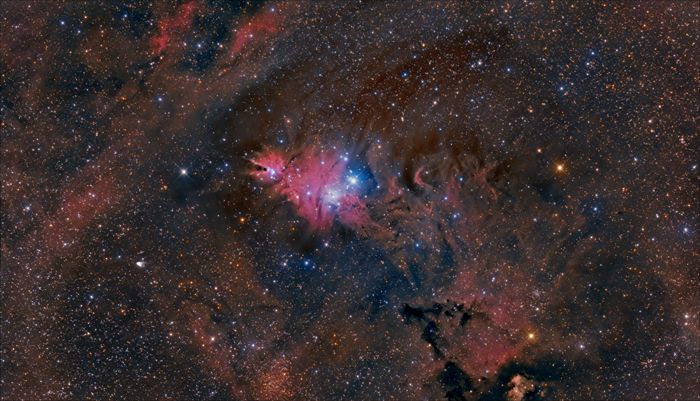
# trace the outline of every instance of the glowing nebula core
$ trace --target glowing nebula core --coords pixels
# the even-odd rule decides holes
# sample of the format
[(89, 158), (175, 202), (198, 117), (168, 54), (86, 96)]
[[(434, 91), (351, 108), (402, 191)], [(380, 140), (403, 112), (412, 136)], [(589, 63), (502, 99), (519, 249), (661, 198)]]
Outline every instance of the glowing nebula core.
[(335, 219), (350, 227), (359, 227), (370, 223), (365, 204), (361, 200), (359, 188), (361, 184), (360, 180), (348, 167), (348, 158), (337, 152), (325, 152), (311, 149), (292, 156), (285, 155), (278, 151), (270, 150), (261, 153), (251, 160), (255, 167), (251, 173), (274, 194), (283, 197), (292, 204), (299, 215), (305, 219), (313, 230), (328, 230)]

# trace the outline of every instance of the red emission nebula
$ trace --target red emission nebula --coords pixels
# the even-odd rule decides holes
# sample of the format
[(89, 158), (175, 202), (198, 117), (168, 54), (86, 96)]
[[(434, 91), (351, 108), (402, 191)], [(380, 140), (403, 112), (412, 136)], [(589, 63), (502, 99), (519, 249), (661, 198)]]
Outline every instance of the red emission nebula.
[(347, 159), (335, 153), (326, 154), (312, 150), (289, 157), (271, 150), (262, 153), (251, 160), (255, 167), (251, 174), (267, 186), (273, 194), (283, 197), (294, 206), (297, 213), (306, 220), (313, 230), (328, 230), (336, 218), (343, 224), (353, 227), (358, 227), (369, 223), (369, 217), (355, 187), (358, 183), (358, 178), (347, 173)]
[(694, 1), (487, 2), (475, 1), (227, 1), (187, 0), (172, 2), (0, 1), (0, 401), (40, 400), (395, 401), (700, 400), (700, 258), (699, 57), (700, 2)]

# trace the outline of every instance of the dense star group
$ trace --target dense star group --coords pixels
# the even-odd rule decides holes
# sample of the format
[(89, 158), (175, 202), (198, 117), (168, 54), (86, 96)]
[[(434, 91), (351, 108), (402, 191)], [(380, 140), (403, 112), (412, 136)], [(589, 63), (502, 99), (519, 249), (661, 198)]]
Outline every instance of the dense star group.
[(0, 400), (229, 400), (252, 401), (317, 400), (684, 400), (700, 398), (699, 171), (700, 65), (698, 55), (700, 5), (693, 1), (609, 2), (345, 1), (219, 2), (188, 0), (172, 3), (0, 2), (0, 128), (2, 176), (0, 295)]

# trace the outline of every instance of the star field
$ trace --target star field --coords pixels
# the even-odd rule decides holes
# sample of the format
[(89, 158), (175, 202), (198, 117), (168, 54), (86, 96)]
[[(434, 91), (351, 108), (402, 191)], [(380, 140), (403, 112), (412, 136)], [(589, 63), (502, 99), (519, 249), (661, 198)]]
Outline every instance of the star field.
[(187, 0), (174, 2), (4, 2), (0, 4), (0, 128), (2, 176), (0, 299), (0, 400), (383, 400), (514, 401), (537, 400), (700, 400), (699, 128), (700, 102), (700, 5), (695, 1), (565, 2), (340, 1), (226, 2)]

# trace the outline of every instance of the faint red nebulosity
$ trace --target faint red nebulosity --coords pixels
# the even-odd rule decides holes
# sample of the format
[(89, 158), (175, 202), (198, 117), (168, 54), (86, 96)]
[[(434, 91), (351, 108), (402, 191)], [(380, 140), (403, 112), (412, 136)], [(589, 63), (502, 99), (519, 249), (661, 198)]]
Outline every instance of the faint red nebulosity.
[(186, 303), (183, 307), (183, 311), (191, 307), (191, 311), (185, 312), (185, 316), (190, 319), (190, 330), (188, 334), (193, 336), (193, 343), (204, 356), (203, 361), (206, 367), (210, 369), (219, 379), (228, 385), (230, 394), (235, 395), (240, 395), (245, 394), (245, 389), (243, 383), (233, 370), (231, 362), (236, 360), (237, 354), (236, 349), (226, 340), (226, 336), (222, 332), (211, 320), (206, 318), (208, 314), (204, 306), (200, 304), (192, 304)]
[(290, 383), (290, 365), (289, 361), (283, 358), (277, 358), (271, 362), (269, 367), (256, 378), (255, 392), (257, 396), (256, 399), (274, 401), (282, 401), (290, 398), (294, 396)]
[(172, 34), (184, 31), (191, 25), (194, 13), (197, 7), (197, 1), (191, 1), (180, 6), (175, 16), (167, 18), (163, 18), (159, 23), (159, 34), (151, 39), (151, 48), (156, 53), (160, 53), (166, 49), (170, 43)]
[(479, 325), (472, 326), (473, 332), (469, 334), (462, 341), (463, 348), (470, 351), (464, 357), (460, 358), (461, 364), (470, 375), (475, 376), (481, 376), (495, 374), (499, 368), (514, 358), (521, 350), (525, 345), (524, 340), (514, 340), (510, 332), (507, 330), (494, 325), (482, 324), (480, 328)]
[(112, 175), (108, 174), (98, 178), (88, 174), (89, 181), (86, 185), (78, 184), (80, 189), (73, 191), (67, 191), (60, 204), (60, 208), (48, 222), (43, 233), (43, 238), (48, 249), (51, 254), (64, 247), (69, 245), (81, 235), (83, 229), (91, 224), (117, 200), (118, 196), (115, 190), (115, 181)]
[[(496, 372), (502, 366), (514, 358), (528, 345), (526, 338), (522, 333), (532, 325), (522, 305), (527, 296), (527, 287), (516, 285), (510, 285), (506, 291), (485, 295), (476, 289), (480, 288), (479, 279), (479, 273), (484, 267), (474, 267), (463, 270), (457, 276), (452, 286), (442, 293), (443, 298), (462, 300), (464, 304), (471, 305), (477, 312), (478, 317), (469, 321), (469, 328), (465, 334), (461, 334), (461, 345), (451, 350), (455, 353), (452, 357), (472, 376), (487, 376)], [(518, 281), (518, 276), (514, 274), (511, 278), (514, 282)]]
[(240, 28), (236, 31), (230, 51), (230, 56), (235, 57), (241, 53), (249, 43), (259, 43), (265, 40), (272, 34), (278, 32), (281, 19), (277, 12), (267, 9), (255, 15), (247, 22), (242, 24)]

